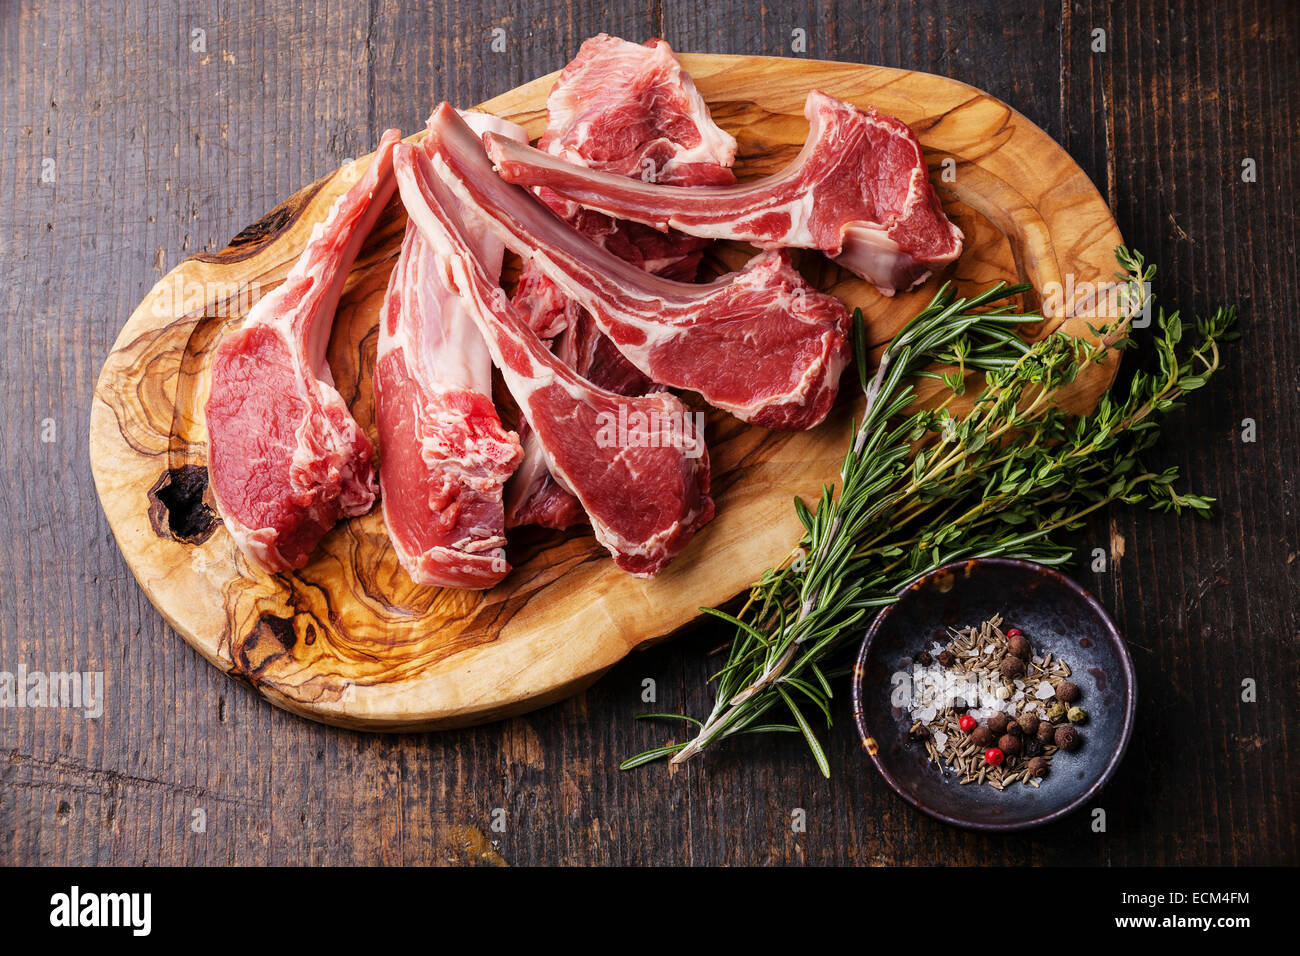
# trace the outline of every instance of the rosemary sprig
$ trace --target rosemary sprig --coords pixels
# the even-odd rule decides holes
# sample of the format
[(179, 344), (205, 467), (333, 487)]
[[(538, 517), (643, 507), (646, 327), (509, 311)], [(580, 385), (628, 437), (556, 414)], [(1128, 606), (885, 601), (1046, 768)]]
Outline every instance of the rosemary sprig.
[[(815, 508), (794, 500), (806, 533), (788, 560), (756, 581), (738, 614), (702, 609), (736, 628), (726, 663), (716, 675), (715, 705), (704, 721), (673, 714), (697, 727), (694, 739), (655, 748), (623, 762), (624, 770), (666, 757), (681, 763), (724, 738), (740, 733), (783, 732), (803, 734), (824, 775), (830, 766), (805, 710), (815, 708), (829, 725), (834, 655), (871, 610), (892, 602), (902, 585), (934, 567), (965, 558), (1004, 555), (1061, 565), (1073, 552), (1053, 535), (1078, 528), (1089, 514), (1116, 500), (1166, 510), (1208, 512), (1213, 499), (1176, 491), (1177, 470), (1146, 468), (1142, 456), (1157, 440), (1161, 422), (1186, 392), (1203, 385), (1219, 366), (1219, 343), (1234, 337), (1235, 309), (1222, 309), (1195, 324), (1196, 340), (1183, 342), (1186, 324), (1177, 312), (1157, 315), (1156, 372), (1134, 372), (1122, 397), (1112, 387), (1087, 416), (1070, 416), (1057, 402), (1083, 369), (1136, 344), (1128, 335), (1128, 319), (1149, 304), (1146, 291), (1155, 271), (1136, 253), (1120, 248), (1119, 317), (1088, 342), (1059, 332), (1030, 345), (1015, 334), (1016, 327), (1042, 317), (1016, 312), (1004, 301), (1027, 287), (999, 284), (969, 299), (959, 299), (948, 285), (888, 345), (873, 376), (868, 380), (861, 315), (855, 314), (855, 339), (865, 410), (841, 469), (838, 491), (827, 484)], [(910, 412), (917, 377), (937, 378), (949, 393), (936, 407)], [(970, 411), (960, 418), (951, 408), (974, 372), (984, 375)]]

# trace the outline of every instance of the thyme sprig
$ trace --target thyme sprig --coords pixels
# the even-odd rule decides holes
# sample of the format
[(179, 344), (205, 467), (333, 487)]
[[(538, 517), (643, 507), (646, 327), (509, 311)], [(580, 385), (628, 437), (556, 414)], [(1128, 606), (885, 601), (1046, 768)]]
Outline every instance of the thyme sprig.
[[(794, 506), (805, 531), (798, 546), (781, 566), (765, 572), (738, 613), (702, 608), (736, 629), (725, 665), (714, 675), (715, 703), (705, 720), (670, 714), (641, 715), (685, 720), (696, 728), (694, 739), (649, 750), (622, 763), (623, 770), (667, 757), (679, 764), (724, 738), (743, 733), (802, 733), (823, 775), (831, 769), (808, 714), (818, 710), (829, 727), (836, 651), (858, 633), (868, 612), (893, 601), (899, 589), (920, 574), (955, 560), (1002, 555), (1061, 565), (1074, 553), (1057, 534), (1078, 528), (1090, 514), (1114, 501), (1145, 504), (1160, 511), (1208, 513), (1213, 499), (1176, 490), (1177, 468), (1149, 468), (1143, 456), (1157, 442), (1161, 423), (1188, 391), (1201, 387), (1220, 366), (1220, 343), (1234, 337), (1235, 309), (1221, 309), (1194, 324), (1195, 339), (1183, 339), (1190, 325), (1176, 312), (1159, 311), (1155, 326), (1156, 370), (1135, 372), (1124, 388), (1105, 391), (1090, 414), (1074, 417), (1062, 402), (1085, 368), (1114, 360), (1117, 351), (1137, 346), (1129, 333), (1129, 319), (1151, 307), (1147, 290), (1156, 270), (1137, 253), (1121, 248), (1115, 252), (1122, 269), (1115, 319), (1088, 341), (1058, 331), (1030, 345), (1015, 333), (1018, 326), (1039, 321), (1042, 315), (1016, 312), (1007, 301), (1028, 287), (999, 284), (971, 298), (958, 298), (948, 284), (888, 345), (869, 379), (861, 314), (854, 317), (859, 376), (867, 402), (835, 487), (826, 484), (814, 509), (796, 498)], [(946, 394), (932, 407), (912, 411), (920, 378), (937, 379)], [(969, 412), (959, 414), (956, 400), (983, 375)]]

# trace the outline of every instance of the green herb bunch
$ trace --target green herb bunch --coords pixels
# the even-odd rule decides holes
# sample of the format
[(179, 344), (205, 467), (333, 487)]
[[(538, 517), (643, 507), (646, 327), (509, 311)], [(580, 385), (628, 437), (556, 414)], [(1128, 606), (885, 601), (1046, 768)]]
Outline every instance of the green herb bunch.
[[(988, 556), (1017, 557), (1053, 565), (1067, 562), (1074, 552), (1059, 536), (1082, 525), (1088, 515), (1112, 502), (1144, 503), (1156, 510), (1208, 514), (1213, 499), (1176, 490), (1177, 469), (1150, 467), (1145, 456), (1158, 439), (1161, 423), (1185, 393), (1202, 386), (1219, 367), (1221, 343), (1234, 337), (1235, 309), (1221, 309), (1194, 324), (1194, 338), (1178, 313), (1157, 312), (1154, 333), (1158, 369), (1133, 373), (1121, 395), (1112, 386), (1089, 415), (1073, 416), (1061, 406), (1069, 388), (1087, 367), (1117, 360), (1118, 351), (1137, 347), (1128, 330), (1132, 316), (1152, 309), (1147, 290), (1155, 271), (1138, 253), (1119, 248), (1118, 316), (1087, 341), (1059, 331), (1029, 345), (1015, 331), (1043, 316), (1015, 311), (1007, 301), (1029, 287), (999, 284), (969, 299), (958, 298), (948, 284), (888, 345), (869, 379), (861, 313), (854, 316), (857, 365), (867, 404), (841, 468), (839, 486), (826, 485), (815, 508), (794, 500), (805, 534), (786, 562), (762, 575), (737, 614), (705, 608), (736, 629), (725, 664), (714, 677), (715, 704), (704, 720), (676, 714), (641, 715), (682, 719), (695, 727), (694, 739), (655, 748), (623, 762), (624, 770), (666, 757), (681, 763), (728, 736), (744, 733), (802, 733), (824, 775), (830, 767), (809, 716), (831, 722), (832, 679), (843, 672), (837, 651), (860, 632), (869, 612), (895, 600), (896, 593), (916, 576), (953, 561)], [(937, 379), (944, 398), (930, 408), (912, 410), (919, 378)], [(972, 387), (980, 388), (966, 414), (955, 412), (956, 400)]]

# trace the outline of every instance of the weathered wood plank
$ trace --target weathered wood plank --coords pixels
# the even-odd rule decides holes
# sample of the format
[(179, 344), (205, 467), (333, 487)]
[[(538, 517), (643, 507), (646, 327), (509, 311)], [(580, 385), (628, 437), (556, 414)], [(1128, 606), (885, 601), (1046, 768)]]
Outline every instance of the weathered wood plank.
[[(0, 299), (10, 320), (0, 379), (0, 445), (8, 480), (0, 485), (0, 528), (14, 545), (0, 556), (0, 668), (105, 669), (108, 707), (95, 722), (62, 711), (0, 710), (0, 861), (57, 863), (483, 862), (494, 838), (508, 862), (980, 862), (1091, 863), (1298, 862), (1296, 709), (1298, 432), (1297, 311), (1298, 15), (1286, 0), (1213, 3), (874, 4), (610, 3), (584, 11), (548, 0), (506, 20), (501, 5), (443, 4), (435, 14), (341, 3), (209, 15), (168, 3), (99, 18), (67, 0), (5, 7), (0, 25)], [(1160, 265), (1165, 298), (1201, 312), (1222, 300), (1242, 303), (1245, 337), (1216, 386), (1193, 397), (1165, 453), (1223, 505), (1212, 523), (1115, 510), (1078, 536), (1081, 559), (1124, 538), (1124, 555), (1102, 575), (1080, 570), (1132, 639), (1143, 701), (1131, 755), (1104, 797), (1110, 833), (1092, 834), (1083, 815), (1028, 837), (987, 839), (950, 831), (905, 809), (860, 761), (843, 702), (828, 746), (837, 772), (824, 783), (796, 740), (748, 741), (670, 776), (660, 767), (625, 776), (614, 765), (666, 732), (634, 722), (644, 677), (658, 680), (658, 709), (705, 710), (704, 684), (721, 631), (705, 628), (623, 662), (581, 697), (497, 726), (390, 740), (325, 729), (278, 712), (216, 672), (171, 633), (141, 595), (110, 538), (91, 486), (84, 444), (93, 380), (124, 316), (157, 278), (193, 251), (217, 248), (274, 202), (367, 148), (386, 123), (418, 124), (441, 89), (477, 101), (561, 66), (585, 36), (604, 28), (638, 39), (662, 33), (681, 50), (782, 55), (805, 20), (811, 56), (931, 70), (975, 84), (1006, 100), (1061, 141), (1111, 200), (1125, 237)], [(499, 21), (508, 32), (507, 53), (490, 55), (486, 35)], [(208, 63), (188, 49), (192, 29), (207, 29)], [(1259, 703), (1238, 703), (1240, 679), (1259, 680)], [(1090, 52), (1092, 28), (1108, 30), (1109, 53)], [(207, 834), (186, 828), (198, 806), (208, 809)], [(808, 832), (790, 832), (792, 808), (808, 810)], [(1255, 158), (1259, 182), (1241, 183), (1240, 161)], [(1259, 441), (1241, 443), (1241, 420), (1258, 422)], [(43, 158), (56, 158), (56, 182), (39, 182)], [(44, 418), (55, 420), (56, 441), (39, 440)], [(495, 807), (506, 811), (504, 834), (490, 830)]]

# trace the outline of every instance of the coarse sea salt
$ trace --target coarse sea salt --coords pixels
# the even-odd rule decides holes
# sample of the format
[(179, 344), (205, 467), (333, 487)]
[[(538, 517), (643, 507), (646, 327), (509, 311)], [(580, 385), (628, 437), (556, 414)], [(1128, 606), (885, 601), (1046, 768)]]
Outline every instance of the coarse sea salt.
[(1054, 690), (1051, 684), (1047, 681), (1043, 681), (1039, 683), (1035, 693), (1036, 698), (1040, 700), (1045, 700), (1053, 696)]

